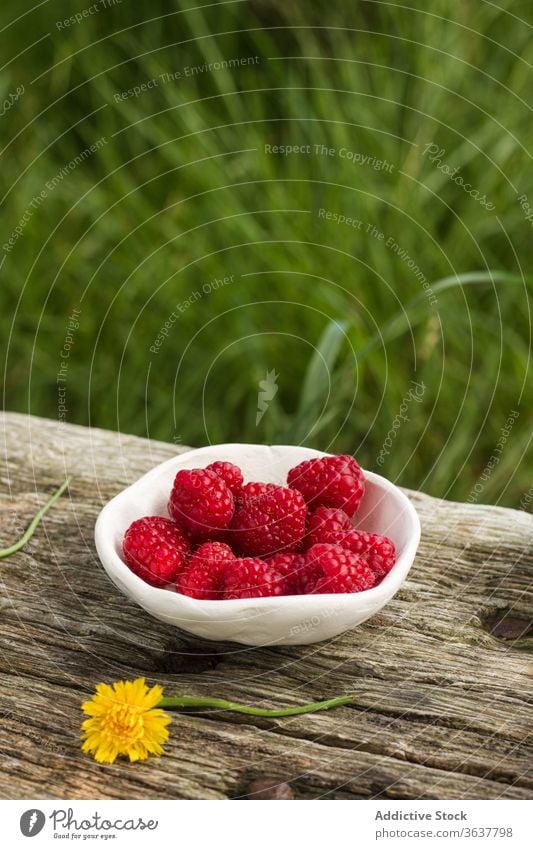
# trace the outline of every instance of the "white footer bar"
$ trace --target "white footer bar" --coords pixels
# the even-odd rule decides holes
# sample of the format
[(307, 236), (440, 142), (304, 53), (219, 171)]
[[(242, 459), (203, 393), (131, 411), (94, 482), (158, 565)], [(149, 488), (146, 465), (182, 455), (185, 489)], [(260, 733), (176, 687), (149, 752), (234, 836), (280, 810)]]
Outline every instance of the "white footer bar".
[(303, 847), (322, 849), (354, 849), (406, 847), (410, 849), (431, 849), (439, 847), (504, 847), (508, 849), (529, 849), (533, 844), (531, 828), (533, 803), (528, 801), (326, 801), (322, 800), (285, 802), (273, 801), (110, 801), (11, 800), (0, 802), (0, 812), (4, 846), (41, 848), (80, 845), (123, 847), (170, 847), (176, 849), (288, 849)]

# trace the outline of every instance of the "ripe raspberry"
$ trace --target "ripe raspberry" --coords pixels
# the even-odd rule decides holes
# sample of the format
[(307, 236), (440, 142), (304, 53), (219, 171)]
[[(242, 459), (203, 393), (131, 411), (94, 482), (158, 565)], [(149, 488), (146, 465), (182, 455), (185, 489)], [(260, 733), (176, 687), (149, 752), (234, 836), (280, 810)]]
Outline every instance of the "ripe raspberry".
[(312, 513), (308, 523), (308, 529), (306, 541), (309, 547), (317, 543), (337, 543), (344, 534), (352, 529), (351, 521), (344, 511), (340, 509), (321, 506)]
[(239, 498), (231, 528), (231, 534), (236, 548), (246, 555), (253, 556), (268, 556), (288, 548), (295, 548), (304, 537), (307, 510), (304, 499), (300, 493), (294, 490), (273, 484), (263, 484), (251, 483), (244, 487)]
[(162, 587), (175, 580), (185, 564), (190, 547), (189, 541), (181, 529), (170, 519), (159, 516), (149, 516), (134, 521), (126, 531), (123, 541), (123, 551), (126, 562), (130, 569), (147, 583), (157, 587)]
[(226, 484), (226, 485), (234, 495), (238, 494), (242, 488), (243, 484), (243, 476), (241, 470), (235, 465), (225, 461), (217, 461), (210, 464), (205, 468), (216, 473)]
[(364, 493), (364, 475), (358, 464), (353, 457), (347, 455), (319, 457), (304, 461), (289, 471), (287, 478), (289, 486), (300, 491), (303, 495), (309, 507), (315, 507), (322, 506), (340, 508), (351, 518), (355, 513)]
[(270, 491), (277, 484), (255, 481), (247, 483), (243, 495), (248, 498)]
[(304, 571), (305, 565), (305, 555), (293, 553), (288, 553), (281, 552), (267, 559), (267, 564), (276, 570), (285, 579), (286, 589), (286, 594), (291, 595), (297, 595), (301, 593), (300, 578)]
[(189, 533), (192, 537), (200, 539), (213, 535), (230, 524), (234, 511), (234, 497), (224, 482), (214, 471), (203, 469), (181, 470), (176, 475), (168, 506), (169, 512), (173, 519)]
[(193, 598), (205, 600), (221, 599), (223, 597), (224, 573), (226, 565), (230, 560), (235, 560), (235, 556), (228, 545), (218, 542), (208, 542), (198, 547), (190, 559), (186, 568), (178, 578), (177, 587), (178, 592)]
[(245, 501), (249, 503), (258, 497), (272, 491), (272, 490), (276, 485), (271, 483), (257, 482), (253, 481), (248, 483), (243, 487), (236, 500), (236, 507), (242, 506)]
[(364, 558), (340, 547), (339, 545), (321, 543), (313, 546), (308, 552), (306, 558), (306, 568), (308, 572), (308, 576), (305, 586), (306, 591), (313, 594), (324, 593), (353, 593), (369, 589), (375, 584), (375, 576)]
[(394, 543), (386, 537), (375, 534), (363, 532), (352, 528), (339, 540), (339, 544), (345, 549), (364, 557), (374, 574), (377, 582), (381, 581), (394, 565), (396, 561), (396, 555)]
[(278, 596), (286, 594), (286, 587), (284, 579), (280, 573), (266, 562), (257, 558), (247, 558), (243, 559), (235, 559), (226, 565), (224, 582), (225, 586), (224, 598), (229, 599), (254, 598), (272, 596)]

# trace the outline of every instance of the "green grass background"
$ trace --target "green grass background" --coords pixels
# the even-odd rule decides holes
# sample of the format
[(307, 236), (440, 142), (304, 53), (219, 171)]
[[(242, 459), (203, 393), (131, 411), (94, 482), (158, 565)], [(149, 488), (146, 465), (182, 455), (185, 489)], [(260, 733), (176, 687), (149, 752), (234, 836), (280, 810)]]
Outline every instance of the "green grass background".
[[(527, 451), (531, 435), (529, 276), (533, 251), (533, 232), (516, 198), (533, 194), (531, 155), (532, 9), (523, 2), (402, 3), (272, 0), (214, 3), (190, 11), (182, 0), (124, 0), (67, 27), (56, 24), (92, 4), (3, 0), (0, 90), (3, 100), (22, 83), (26, 90), (1, 118), (2, 244), (9, 238), (35, 196), (84, 149), (104, 137), (104, 146), (65, 176), (34, 211), (0, 270), (0, 328), (5, 360), (4, 407), (58, 418), (57, 373), (71, 309), (82, 310), (67, 365), (67, 420), (195, 445), (224, 441), (288, 441), (355, 455), (365, 467), (378, 470), (378, 454), (414, 380), (426, 386), (421, 403), (412, 401), (380, 471), (403, 485), (466, 501), (478, 483), (477, 500), (527, 507), (531, 477)], [(490, 213), (423, 155), (429, 142), (445, 150), (443, 161), (496, 206)], [(278, 393), (256, 427), (257, 385), (272, 368), (278, 375)], [(258, 57), (254, 64), (185, 76), (185, 68), (241, 57)], [(392, 237), (434, 288), (437, 303), (432, 305), (412, 269), (385, 244)], [(391, 172), (355, 164), (340, 156), (342, 147), (393, 164)], [(483, 474), (512, 410), (520, 412), (489, 474)], [(182, 311), (156, 355), (149, 348), (177, 304)], [(311, 145), (312, 154), (275, 155), (264, 152), (266, 145)], [(319, 218), (321, 208), (361, 220), (359, 229)], [(190, 302), (203, 283), (233, 275), (233, 282)], [(116, 103), (115, 95), (156, 78), (158, 85)], [(315, 143), (334, 149), (333, 155), (315, 155)], [(160, 75), (179, 71), (183, 77), (163, 84)]]

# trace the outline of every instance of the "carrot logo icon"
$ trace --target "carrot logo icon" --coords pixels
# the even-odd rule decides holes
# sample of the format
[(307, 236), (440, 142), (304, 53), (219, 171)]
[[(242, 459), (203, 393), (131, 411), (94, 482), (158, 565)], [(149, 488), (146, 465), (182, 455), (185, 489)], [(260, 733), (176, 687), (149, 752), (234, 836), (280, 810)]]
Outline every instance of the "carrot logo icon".
[(33, 837), (40, 833), (45, 824), (46, 818), (44, 813), (38, 809), (31, 809), (23, 813), (20, 819), (20, 829), (23, 835), (27, 837)]

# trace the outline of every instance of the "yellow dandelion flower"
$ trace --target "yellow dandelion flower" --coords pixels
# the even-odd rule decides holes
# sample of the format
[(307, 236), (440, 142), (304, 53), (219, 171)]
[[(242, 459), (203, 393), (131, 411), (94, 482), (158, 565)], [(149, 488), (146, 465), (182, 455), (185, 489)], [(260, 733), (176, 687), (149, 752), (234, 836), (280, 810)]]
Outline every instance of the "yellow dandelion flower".
[(82, 704), (82, 710), (89, 718), (82, 723), (82, 750), (93, 755), (96, 761), (102, 763), (113, 763), (119, 755), (128, 756), (131, 762), (146, 759), (150, 754), (161, 755), (169, 733), (166, 726), (170, 723), (170, 718), (162, 708), (181, 710), (193, 709), (201, 711), (210, 709), (234, 711), (249, 715), (277, 718), (321, 711), (351, 703), (355, 697), (348, 695), (294, 707), (277, 709), (259, 708), (214, 697), (180, 696), (163, 697), (163, 689), (158, 685), (148, 688), (143, 677), (132, 681), (120, 681), (110, 685), (101, 683), (97, 685), (95, 696)]
[(83, 752), (92, 754), (98, 763), (113, 763), (119, 755), (128, 756), (131, 762), (145, 759), (151, 754), (160, 756), (163, 752), (162, 744), (167, 740), (169, 733), (166, 727), (170, 722), (170, 718), (166, 712), (156, 707), (162, 699), (163, 691), (159, 685), (148, 688), (143, 677), (132, 681), (116, 681), (112, 686), (102, 683), (97, 685), (95, 696), (82, 704), (82, 710), (89, 718), (82, 723)]

